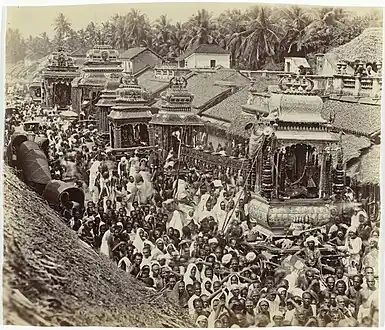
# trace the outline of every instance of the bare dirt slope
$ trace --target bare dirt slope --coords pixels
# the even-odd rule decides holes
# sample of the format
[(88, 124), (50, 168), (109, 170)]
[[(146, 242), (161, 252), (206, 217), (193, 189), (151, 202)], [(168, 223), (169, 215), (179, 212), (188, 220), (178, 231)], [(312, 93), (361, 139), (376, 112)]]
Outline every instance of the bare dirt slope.
[(99, 326), (176, 327), (190, 327), (188, 316), (170, 301), (145, 287), (122, 271), (109, 261), (96, 253), (81, 242), (74, 233), (61, 222), (59, 216), (39, 197), (27, 188), (12, 172), (10, 168), (4, 168), (4, 258), (3, 270), (4, 280), (4, 323), (16, 325), (45, 325), (49, 326), (68, 325), (84, 326), (88, 325)]

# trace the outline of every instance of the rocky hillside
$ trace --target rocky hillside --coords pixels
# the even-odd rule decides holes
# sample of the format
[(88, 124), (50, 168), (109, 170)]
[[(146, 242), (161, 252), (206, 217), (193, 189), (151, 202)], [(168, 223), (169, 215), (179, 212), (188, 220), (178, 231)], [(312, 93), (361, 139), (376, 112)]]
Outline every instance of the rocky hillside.
[(75, 234), (62, 223), (59, 216), (47, 206), (45, 202), (29, 189), (6, 167), (4, 171), (4, 262), (3, 266), (4, 296), (4, 323), (12, 325), (57, 326), (114, 326), (137, 327), (190, 327), (188, 316), (175, 305), (159, 294), (148, 289), (119, 269), (108, 260), (99, 255), (79, 240)]

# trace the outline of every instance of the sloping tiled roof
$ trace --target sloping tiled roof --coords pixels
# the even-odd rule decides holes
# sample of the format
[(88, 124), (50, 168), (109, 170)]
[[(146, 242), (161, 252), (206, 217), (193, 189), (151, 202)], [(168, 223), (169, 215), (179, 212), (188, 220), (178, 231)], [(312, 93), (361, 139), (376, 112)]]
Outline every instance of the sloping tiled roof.
[[(249, 85), (249, 80), (245, 77), (235, 70), (227, 69), (219, 69), (214, 73), (198, 72), (188, 80), (187, 90), (194, 95), (194, 99), (192, 103), (193, 107), (196, 109), (201, 107), (208, 102), (223, 93), (230, 90), (230, 87), (216, 84), (221, 81), (233, 82), (236, 86), (240, 87), (244, 87)], [(199, 112), (197, 109), (195, 112)]]
[(344, 60), (350, 62), (354, 62), (355, 60), (359, 60), (367, 62), (381, 61), (383, 56), (383, 33), (382, 28), (366, 28), (363, 33), (349, 42), (336, 48), (332, 49), (329, 53), (336, 55), (339, 60)]
[(132, 59), (134, 58), (146, 50), (148, 50), (153, 53), (160, 58), (162, 57), (154, 52), (154, 51), (147, 47), (132, 47), (134, 48), (129, 48), (129, 49), (120, 54), (120, 58), (123, 59)]
[(159, 91), (167, 88), (169, 84), (169, 81), (165, 80), (160, 80), (155, 78), (155, 74), (154, 69), (149, 68), (144, 72), (138, 76), (137, 75), (138, 83), (139, 85), (147, 90), (151, 93), (153, 94)]
[(206, 54), (231, 54), (226, 50), (217, 45), (211, 44), (201, 44), (188, 50), (184, 53), (175, 59), (179, 61), (184, 59), (195, 53)]
[(39, 54), (30, 54), (26, 56), (25, 55), (25, 59), (33, 61), (37, 61), (43, 58), (44, 57), (46, 56)]
[(78, 49), (70, 53), (70, 57), (71, 56), (86, 57), (86, 54), (88, 50), (82, 48), (78, 48)]
[(250, 137), (250, 133), (249, 129), (248, 131), (245, 130), (245, 126), (250, 123), (254, 123), (256, 120), (256, 116), (253, 115), (242, 111), (241, 112), (237, 112), (237, 114), (232, 122), (228, 131), (231, 134), (239, 137), (248, 138)]
[(247, 104), (248, 94), (248, 89), (249, 88), (245, 87), (240, 90), (227, 98), (218, 104), (210, 108), (202, 113), (203, 117), (207, 116), (229, 122), (233, 122), (233, 121), (242, 111), (242, 105)]
[(251, 86), (251, 90), (255, 92), (268, 92), (269, 86), (277, 86), (279, 82), (280, 78), (281, 77), (275, 76), (271, 76), (273, 77), (259, 77), (253, 80)]
[(363, 104), (356, 102), (348, 102), (331, 99), (327, 99), (324, 103), (322, 114), (325, 119), (328, 119), (332, 110), (335, 115), (335, 120), (333, 124), (333, 127), (355, 134), (369, 135), (374, 132), (379, 130), (381, 127), (381, 105), (375, 105)]
[[(219, 84), (222, 82), (231, 82), (236, 86), (241, 88), (249, 85), (249, 80), (245, 77), (235, 70), (229, 69), (220, 69), (214, 72), (204, 72), (196, 71), (186, 76), (188, 82), (187, 89), (194, 97), (192, 104), (194, 113), (198, 113), (201, 107), (222, 94), (231, 90), (231, 87)], [(153, 69), (148, 69), (137, 77), (139, 85), (146, 89), (153, 94), (168, 88), (169, 84), (169, 80), (162, 80), (155, 78), (155, 74)], [(158, 101), (155, 106), (160, 104)]]

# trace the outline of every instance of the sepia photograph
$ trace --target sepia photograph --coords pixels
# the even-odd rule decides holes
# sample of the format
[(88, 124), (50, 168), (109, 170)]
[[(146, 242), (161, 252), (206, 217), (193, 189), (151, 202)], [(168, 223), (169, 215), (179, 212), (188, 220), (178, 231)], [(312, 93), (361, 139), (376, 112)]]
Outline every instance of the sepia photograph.
[(8, 325), (57, 327), (70, 326), (165, 328), (346, 327), (380, 327), (380, 286), (384, 286), (380, 264), (380, 171), (383, 38), (383, 12), (382, 8), (263, 3), (156, 2), (136, 3), (39, 6), (10, 6), (6, 7), (3, 72), (3, 182), (3, 324)]

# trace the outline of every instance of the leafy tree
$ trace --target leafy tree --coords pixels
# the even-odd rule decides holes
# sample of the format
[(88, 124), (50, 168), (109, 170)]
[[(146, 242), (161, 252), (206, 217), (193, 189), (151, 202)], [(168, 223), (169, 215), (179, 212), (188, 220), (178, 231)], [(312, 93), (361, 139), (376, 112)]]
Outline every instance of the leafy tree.
[(115, 15), (110, 19), (101, 23), (90, 22), (85, 28), (78, 31), (73, 30), (70, 23), (63, 14), (58, 14), (53, 23), (55, 35), (51, 41), (46, 33), (35, 37), (23, 38), (18, 30), (8, 28), (6, 36), (6, 62), (16, 62), (24, 59), (25, 55), (39, 54), (43, 56), (63, 45), (68, 52), (81, 49), (84, 53), (98, 43), (110, 44), (119, 50), (124, 50), (131, 47), (146, 46), (152, 48), (166, 58), (176, 57), (188, 49), (199, 44), (217, 44), (230, 52), (233, 67), (246, 69), (279, 68), (284, 61), (284, 57), (289, 55), (306, 56), (320, 52), (324, 52), (348, 42), (362, 33), (366, 27), (382, 27), (382, 14), (377, 9), (365, 15), (354, 15), (341, 8), (325, 7), (314, 9), (299, 6), (269, 7), (252, 6), (245, 12), (238, 10), (228, 10), (216, 17), (204, 9), (199, 10), (186, 21), (172, 24), (166, 15), (162, 15), (151, 24), (145, 14), (133, 8), (129, 13)]
[(6, 61), (10, 63), (15, 63), (21, 60), (23, 60), (26, 54), (26, 46), (25, 42), (18, 29), (14, 29), (8, 28), (6, 34)]
[(171, 39), (172, 30), (173, 28), (169, 20), (166, 15), (161, 15), (160, 18), (155, 21), (153, 30), (154, 38), (153, 45), (154, 47), (160, 55), (165, 56), (166, 56), (170, 53)]
[(267, 59), (274, 62), (273, 56), (276, 55), (276, 49), (280, 41), (280, 29), (273, 11), (271, 8), (263, 7), (259, 8), (255, 7), (248, 13), (248, 19), (246, 37), (242, 42), (240, 49), (246, 65), (252, 68), (260, 68), (262, 63)]
[(240, 51), (242, 43), (244, 36), (247, 32), (247, 16), (239, 10), (227, 10), (218, 17), (218, 22), (219, 30), (221, 37), (219, 44), (222, 47), (230, 51), (232, 63), (232, 65), (239, 66), (239, 59), (241, 55)]
[(138, 10), (133, 9), (127, 15), (128, 21), (129, 35), (128, 35), (130, 46), (134, 47), (143, 46), (150, 46), (152, 38), (151, 33), (151, 27), (147, 16), (143, 14)]
[(71, 24), (64, 15), (63, 13), (60, 13), (57, 17), (54, 22), (54, 32), (55, 30), (54, 46), (57, 48), (62, 47), (67, 48), (69, 45), (68, 40), (71, 34)]
[(201, 9), (189, 19), (186, 25), (187, 30), (185, 36), (184, 41), (188, 48), (198, 45), (203, 44), (217, 44), (219, 40), (219, 34), (214, 20), (211, 13), (204, 9)]

